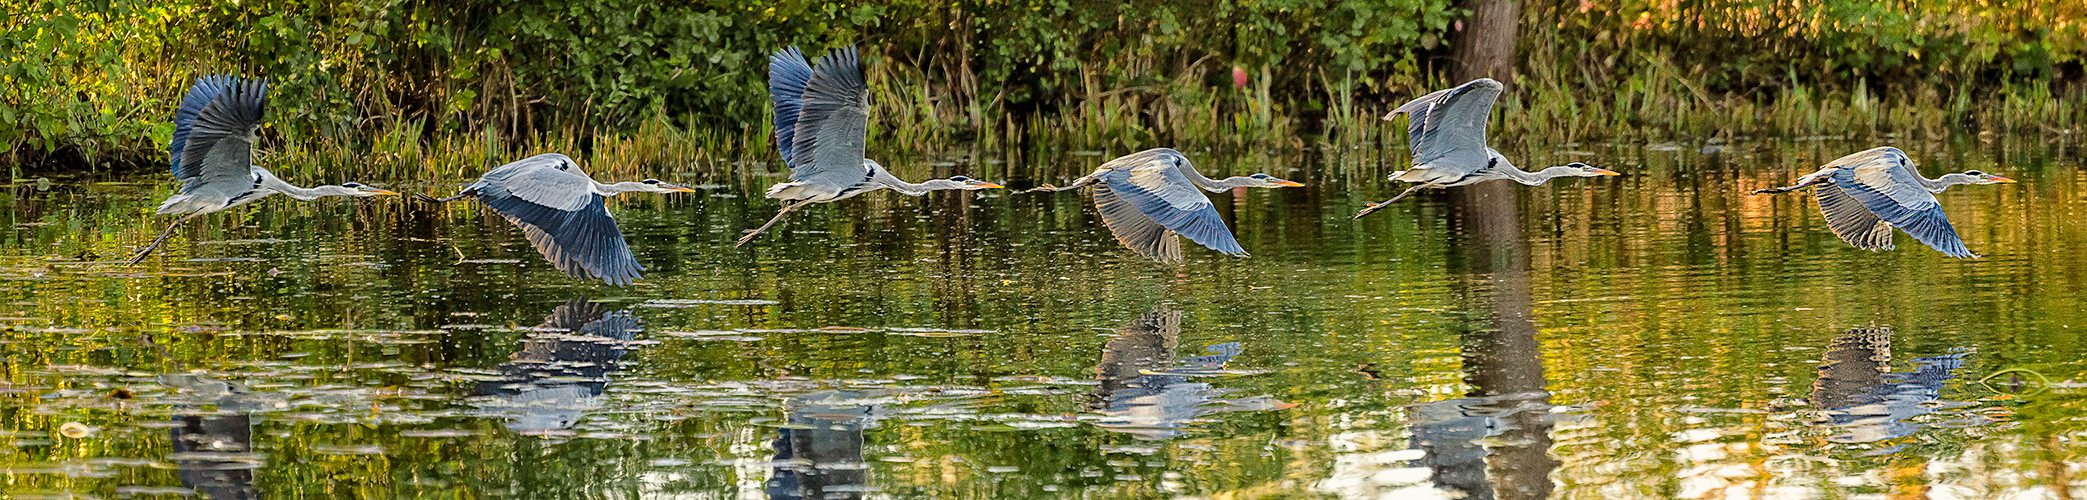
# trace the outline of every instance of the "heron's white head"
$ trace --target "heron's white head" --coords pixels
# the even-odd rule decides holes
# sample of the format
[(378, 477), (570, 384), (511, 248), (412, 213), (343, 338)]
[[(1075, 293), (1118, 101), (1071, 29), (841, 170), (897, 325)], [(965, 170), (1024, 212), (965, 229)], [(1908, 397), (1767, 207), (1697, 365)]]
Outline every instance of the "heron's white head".
[[(1945, 175), (1943, 181), (1956, 184), (1972, 184), (1977, 185), (1992, 184), (2017, 183), (2018, 181), (2012, 179), (1994, 175), (1976, 170), (1972, 170), (1959, 174), (1953, 174)], [(1955, 176), (1959, 179), (1950, 179)]]
[(1288, 187), (1301, 187), (1305, 184), (1297, 182), (1274, 177), (1266, 174), (1254, 174), (1246, 177), (1250, 183), (1245, 187), (1263, 187), (1267, 188)]
[(1572, 175), (1583, 177), (1620, 176), (1619, 172), (1612, 171), (1595, 167), (1579, 162), (1574, 162), (1563, 166), (1576, 169), (1578, 172)]
[(1003, 185), (980, 180), (973, 179), (963, 176), (955, 176), (945, 180), (948, 182), (956, 183), (955, 189), (970, 190), (975, 190), (1004, 188)]

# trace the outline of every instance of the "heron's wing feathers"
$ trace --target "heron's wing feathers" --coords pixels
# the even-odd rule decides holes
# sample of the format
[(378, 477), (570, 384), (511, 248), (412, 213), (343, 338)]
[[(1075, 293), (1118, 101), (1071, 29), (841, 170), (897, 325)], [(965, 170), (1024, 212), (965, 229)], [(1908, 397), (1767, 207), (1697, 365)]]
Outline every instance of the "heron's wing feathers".
[(252, 135), (264, 116), (267, 86), (263, 82), (218, 75), (201, 78), (190, 90), (176, 114), (176, 130), (170, 145), (173, 176), (184, 182), (182, 193), (206, 189), (226, 190), (228, 199), (251, 188), (253, 181), (252, 164)]
[(519, 160), (488, 171), (474, 186), (484, 197), (490, 188), (506, 195), (518, 197), (531, 203), (556, 210), (570, 212), (582, 210), (596, 199), (591, 189), (594, 182), (571, 158), (555, 153), (547, 153)]
[(638, 278), (643, 268), (635, 260), (616, 223), (607, 211), (601, 196), (593, 194), (589, 188), (592, 181), (561, 155), (541, 155), (492, 170), (474, 186), (480, 201), (521, 228), (532, 245), (559, 270), (575, 277), (589, 275), (613, 285), (623, 286)]
[[(1414, 100), (1394, 110), (1408, 115), (1409, 146), (1414, 153), (1414, 164), (1434, 167), (1433, 174), (1462, 176), (1485, 166), (1486, 126), (1493, 104), (1504, 88), (1500, 83), (1491, 79), (1478, 79), (1455, 88), (1435, 92)], [(1448, 169), (1461, 170), (1452, 173)]]
[(1821, 211), (1833, 232), (1846, 242), (1858, 248), (1870, 250), (1890, 250), (1894, 248), (1892, 241), (1892, 225), (1881, 220), (1865, 206), (1832, 183), (1823, 183), (1815, 186), (1815, 194)]
[[(1151, 160), (1129, 168), (1118, 168), (1105, 175), (1104, 180), (1111, 194), (1132, 207), (1159, 226), (1219, 252), (1237, 256), (1246, 255), (1205, 195), (1181, 173), (1174, 158), (1167, 155), (1153, 155)], [(1178, 249), (1173, 256), (1175, 261), (1179, 260)], [(1103, 200), (1098, 195), (1097, 206)]]
[(1182, 259), (1179, 240), (1175, 233), (1163, 227), (1111, 190), (1109, 183), (1096, 183), (1094, 187), (1094, 197), (1097, 209), (1105, 225), (1120, 243), (1141, 256), (1163, 263), (1179, 263)]
[(846, 186), (860, 182), (864, 174), (865, 146), (869, 105), (867, 88), (856, 50), (850, 47), (832, 51), (822, 58), (806, 83), (795, 128), (791, 154), (792, 180), (838, 186)]
[(773, 129), (777, 146), (782, 158), (788, 163), (794, 163), (792, 155), (797, 124), (799, 120), (806, 86), (814, 71), (797, 47), (787, 47), (776, 52), (770, 56), (769, 89), (774, 112)]
[(630, 340), (640, 327), (639, 322), (626, 311), (617, 311), (607, 304), (594, 302), (582, 298), (572, 300), (558, 307), (546, 319), (544, 326), (568, 331), (575, 335), (601, 337), (619, 340)]
[(1923, 187), (1910, 159), (1901, 150), (1885, 147), (1854, 154), (1835, 161), (1828, 166), (1842, 166), (1831, 177), (1833, 184), (1864, 206), (1879, 219), (1903, 230), (1920, 241), (1952, 257), (1963, 258), (1978, 257), (1967, 249), (1950, 224), (1937, 199)]

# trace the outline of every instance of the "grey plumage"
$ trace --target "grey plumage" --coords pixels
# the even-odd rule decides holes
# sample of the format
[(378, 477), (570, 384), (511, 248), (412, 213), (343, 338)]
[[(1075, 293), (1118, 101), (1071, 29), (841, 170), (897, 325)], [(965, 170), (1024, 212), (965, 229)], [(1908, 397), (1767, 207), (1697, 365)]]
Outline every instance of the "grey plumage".
[(166, 241), (179, 225), (200, 215), (221, 211), (280, 193), (306, 201), (328, 196), (363, 196), (394, 195), (398, 193), (352, 183), (308, 189), (289, 184), (265, 169), (253, 164), (253, 154), (259, 128), (265, 116), (267, 84), (261, 81), (222, 75), (210, 75), (198, 79), (185, 95), (175, 113), (175, 128), (169, 144), (170, 173), (182, 183), (178, 193), (164, 201), (156, 210), (156, 214), (189, 214), (172, 224), (150, 244), (136, 253), (127, 263), (136, 264)]
[(1094, 172), (1063, 188), (1045, 185), (1029, 191), (1063, 191), (1093, 185), (1095, 203), (1104, 223), (1119, 242), (1141, 256), (1163, 263), (1180, 263), (1183, 259), (1177, 234), (1212, 249), (1232, 256), (1247, 256), (1206, 196), (1197, 189), (1220, 192), (1236, 187), (1296, 187), (1302, 184), (1261, 174), (1212, 181), (1196, 171), (1184, 155), (1172, 149), (1158, 148), (1127, 155), (1105, 163)]
[(735, 246), (746, 244), (791, 213), (811, 203), (828, 203), (887, 188), (918, 197), (936, 190), (955, 189), (970, 190), (1000, 188), (998, 184), (957, 177), (914, 184), (898, 179), (866, 156), (866, 138), (869, 113), (868, 88), (856, 48), (848, 47), (828, 52), (814, 69), (796, 47), (786, 47), (770, 55), (769, 90), (774, 112), (773, 129), (779, 153), (791, 171), (790, 182), (774, 184), (766, 191), (766, 198), (786, 200), (786, 204), (772, 219), (740, 238)]
[(1830, 229), (1844, 241), (1858, 248), (1876, 251), (1892, 250), (1891, 229), (1896, 226), (1921, 242), (1949, 256), (1959, 258), (1978, 258), (1962, 242), (1934, 195), (1953, 185), (2010, 183), (2014, 180), (1975, 171), (1947, 175), (1931, 180), (1920, 176), (1914, 163), (1904, 152), (1892, 147), (1879, 147), (1842, 157), (1803, 177), (1794, 186), (1759, 190), (1754, 193), (1779, 193), (1811, 186)]
[(592, 180), (569, 156), (548, 152), (494, 168), (454, 197), (438, 200), (421, 196), (424, 201), (447, 201), (466, 196), (473, 196), (522, 230), (532, 246), (559, 270), (575, 278), (593, 277), (615, 286), (624, 286), (641, 277), (642, 266), (637, 262), (605, 204), (605, 197), (632, 191), (659, 192), (693, 192), (688, 188), (653, 180), (605, 185)]
[(1454, 88), (1434, 92), (1415, 99), (1395, 109), (1383, 118), (1389, 121), (1402, 114), (1408, 117), (1408, 143), (1413, 155), (1412, 167), (1391, 174), (1389, 180), (1417, 183), (1386, 202), (1371, 204), (1356, 214), (1357, 218), (1370, 214), (1422, 189), (1464, 186), (1492, 180), (1512, 180), (1527, 185), (1539, 185), (1558, 177), (1588, 177), (1621, 175), (1615, 172), (1576, 162), (1535, 172), (1521, 171), (1497, 151), (1487, 146), (1487, 123), (1494, 103), (1503, 90), (1501, 83), (1482, 77)]

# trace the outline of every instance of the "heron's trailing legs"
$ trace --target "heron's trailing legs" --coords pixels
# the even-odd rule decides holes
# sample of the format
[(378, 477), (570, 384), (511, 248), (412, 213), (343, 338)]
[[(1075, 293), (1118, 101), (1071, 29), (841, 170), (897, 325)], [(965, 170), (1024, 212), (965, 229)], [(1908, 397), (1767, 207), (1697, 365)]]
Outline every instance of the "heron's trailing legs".
[(430, 203), (445, 203), (477, 194), (474, 190), (467, 190), (453, 196), (442, 198), (436, 198), (420, 193), (414, 194), (414, 199), (418, 201)]
[(735, 244), (735, 248), (742, 246), (750, 241), (758, 235), (771, 227), (781, 220), (789, 213), (812, 202), (811, 200), (805, 200), (792, 204), (786, 205), (781, 211), (768, 221), (758, 228), (751, 230)]
[(1366, 208), (1358, 212), (1354, 217), (1358, 219), (1369, 214), (1386, 207), (1399, 200), (1424, 188), (1433, 187), (1433, 183), (1416, 185), (1404, 191), (1393, 198), (1384, 202), (1380, 203), (1369, 204)]
[(135, 254), (133, 257), (126, 261), (126, 265), (134, 265), (141, 261), (170, 238), (175, 229), (183, 223), (204, 214), (200, 213), (194, 213), (177, 220), (164, 231), (149, 245)]
[(1018, 194), (1022, 193), (1041, 192), (1056, 192), (1077, 189), (1096, 183), (1100, 178), (1098, 173), (1097, 174), (1086, 176), (1076, 180), (1065, 187), (1060, 187), (1050, 184), (1044, 184), (1027, 190), (1019, 191)]

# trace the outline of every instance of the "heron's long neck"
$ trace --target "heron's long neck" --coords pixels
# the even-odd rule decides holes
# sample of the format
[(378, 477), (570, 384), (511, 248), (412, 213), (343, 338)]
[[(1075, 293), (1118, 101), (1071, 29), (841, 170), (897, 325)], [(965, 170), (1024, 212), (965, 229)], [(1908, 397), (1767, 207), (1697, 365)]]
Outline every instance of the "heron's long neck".
[(320, 188), (304, 188), (293, 185), (275, 176), (270, 172), (264, 169), (254, 168), (255, 173), (261, 178), (260, 182), (262, 189), (278, 192), (302, 201), (309, 201), (336, 194)]
[(898, 178), (882, 168), (875, 168), (872, 177), (874, 181), (900, 193), (911, 196), (923, 196), (933, 191), (960, 188), (961, 183), (938, 179), (926, 181), (921, 183), (910, 183)]
[(1922, 176), (1915, 172), (1914, 176), (1922, 185), (1924, 189), (1932, 193), (1941, 193), (1951, 186), (1963, 184), (1973, 184), (1977, 182), (1968, 176), (1960, 174), (1946, 174), (1936, 179), (1929, 179)]
[(1236, 187), (1255, 185), (1255, 181), (1247, 177), (1230, 177), (1223, 180), (1214, 180), (1205, 176), (1186, 163), (1177, 168), (1193, 184), (1200, 188), (1210, 192), (1223, 192)]
[(621, 193), (639, 191), (644, 190), (646, 185), (641, 182), (628, 181), (611, 184), (604, 184), (590, 180), (592, 191), (596, 194), (603, 196), (615, 196)]
[(1541, 185), (1554, 178), (1578, 175), (1582, 170), (1573, 167), (1563, 166), (1551, 167), (1538, 172), (1527, 172), (1511, 166), (1498, 169), (1501, 173), (1518, 182), (1527, 185)]

